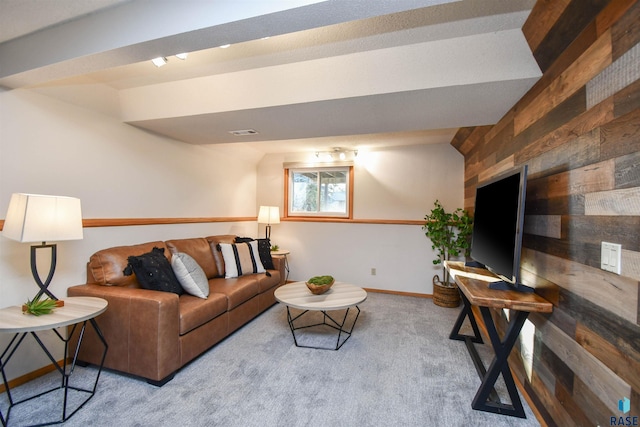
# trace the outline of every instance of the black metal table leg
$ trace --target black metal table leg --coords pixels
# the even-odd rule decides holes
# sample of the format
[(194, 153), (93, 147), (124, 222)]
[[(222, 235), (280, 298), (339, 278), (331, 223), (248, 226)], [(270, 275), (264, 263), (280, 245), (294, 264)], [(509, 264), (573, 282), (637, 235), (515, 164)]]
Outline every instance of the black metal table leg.
[[(479, 376), (482, 382), (472, 402), (472, 409), (512, 416), (522, 418), (526, 417), (516, 386), (508, 364), (508, 357), (528, 316), (528, 312), (514, 310), (506, 334), (501, 341), (491, 314), (491, 310), (487, 307), (479, 307), (494, 351), (494, 357), (488, 369), (486, 369), (474, 344), (475, 343), (484, 343), (471, 308), (471, 304), (467, 297), (461, 291), (461, 295), (464, 305), (454, 325), (449, 337), (450, 339), (464, 341)], [(512, 404), (502, 403), (495, 389), (495, 385), (501, 372)], [(460, 334), (460, 330), (466, 318), (468, 319), (473, 330), (473, 335)]]
[[(475, 409), (522, 418), (526, 417), (508, 362), (508, 357), (528, 316), (529, 312), (519, 311), (513, 311), (506, 334), (501, 341), (497, 331), (489, 308), (485, 307), (480, 308), (495, 354), (488, 370), (482, 379), (482, 383), (471, 405)], [(491, 393), (501, 372), (512, 404), (501, 403), (499, 399), (491, 398)]]
[[(309, 348), (327, 350), (339, 350), (350, 337), (352, 333), (358, 318), (361, 311), (358, 306), (355, 306), (357, 313), (349, 330), (345, 329), (345, 326), (349, 312), (351, 307), (347, 308), (341, 321), (336, 320), (326, 311), (322, 310), (323, 318), (322, 322), (309, 325), (299, 326), (295, 326), (294, 322), (299, 319), (304, 315), (310, 311), (308, 310), (303, 311), (295, 317), (291, 315), (290, 306), (287, 306), (287, 319), (293, 336), (294, 342), (297, 347)], [(338, 331), (337, 339), (335, 348), (333, 347), (325, 347), (311, 346), (300, 344), (296, 336), (296, 330), (309, 328), (318, 326), (327, 326)], [(342, 341), (341, 340), (343, 336), (347, 336)]]
[[(96, 321), (92, 318), (83, 322), (80, 330), (80, 334), (72, 361), (68, 365), (68, 344), (80, 323), (74, 325), (66, 340), (56, 329), (52, 330), (64, 344), (64, 357), (61, 365), (50, 352), (35, 332), (16, 333), (0, 356), (0, 369), (9, 404), (6, 419), (0, 411), (0, 419), (2, 426), (7, 427), (12, 408), (17, 405), (37, 398), (63, 388), (63, 405), (61, 419), (33, 425), (42, 426), (62, 423), (66, 421), (86, 404), (95, 394), (100, 375), (102, 371), (108, 348), (108, 345)], [(52, 363), (54, 367), (61, 375), (61, 383), (59, 387), (55, 387), (18, 401), (13, 400), (5, 372), (5, 367), (25, 338), (30, 333)], [(90, 390), (70, 385), (70, 378), (76, 366), (78, 354), (86, 328), (87, 322), (91, 324), (104, 346), (101, 362), (93, 386)], [(89, 394), (87, 398), (71, 413), (67, 415), (67, 401), (69, 389)]]

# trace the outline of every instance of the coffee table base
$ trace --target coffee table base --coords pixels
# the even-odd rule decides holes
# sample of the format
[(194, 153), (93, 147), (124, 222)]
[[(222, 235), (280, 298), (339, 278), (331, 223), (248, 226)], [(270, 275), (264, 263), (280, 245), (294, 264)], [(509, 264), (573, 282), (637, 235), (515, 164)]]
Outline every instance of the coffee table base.
[[(290, 307), (287, 305), (287, 318), (293, 337), (295, 345), (299, 347), (326, 350), (339, 350), (345, 342), (350, 338), (355, 325), (360, 313), (359, 307), (355, 306), (357, 313), (349, 330), (345, 329), (345, 325), (351, 307), (346, 309), (344, 316), (340, 322), (329, 315), (327, 311), (321, 310), (320, 311), (323, 315), (323, 321), (319, 323), (315, 323), (310, 325), (299, 326), (295, 326), (294, 322), (304, 316), (310, 310), (305, 310), (296, 316), (292, 316)], [(327, 326), (338, 331), (336, 343), (335, 347), (324, 347), (305, 345), (299, 343), (295, 330), (297, 330), (320, 326)]]

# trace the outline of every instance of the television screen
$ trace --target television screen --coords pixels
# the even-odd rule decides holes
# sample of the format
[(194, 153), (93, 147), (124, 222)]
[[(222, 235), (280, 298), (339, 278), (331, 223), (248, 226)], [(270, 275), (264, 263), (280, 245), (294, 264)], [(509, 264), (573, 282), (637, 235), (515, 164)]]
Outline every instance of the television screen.
[(523, 229), (526, 186), (527, 166), (525, 165), (520, 168), (481, 184), (476, 188), (476, 196), (471, 248), (471, 258), (499, 276), (504, 281), (492, 283), (490, 287), (494, 289), (513, 289), (530, 292), (532, 289), (521, 284), (519, 279), (520, 263)]

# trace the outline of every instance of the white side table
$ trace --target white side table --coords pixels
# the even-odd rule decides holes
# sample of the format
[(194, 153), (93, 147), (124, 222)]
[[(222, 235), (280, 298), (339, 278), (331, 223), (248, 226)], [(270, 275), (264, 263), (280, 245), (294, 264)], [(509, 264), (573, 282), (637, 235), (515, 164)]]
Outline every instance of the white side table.
[[(9, 403), (6, 418), (0, 413), (0, 421), (3, 426), (7, 426), (11, 414), (11, 410), (14, 406), (50, 393), (59, 390), (63, 391), (62, 419), (44, 422), (38, 425), (62, 423), (68, 419), (80, 409), (94, 395), (103, 366), (108, 347), (107, 343), (94, 318), (107, 310), (107, 301), (101, 298), (89, 297), (66, 297), (64, 301), (64, 306), (54, 309), (53, 313), (37, 316), (22, 313), (22, 307), (13, 306), (0, 309), (0, 333), (13, 333), (14, 335), (5, 349), (0, 354), (0, 369)], [(13, 400), (6, 375), (5, 368), (27, 335), (31, 335), (51, 361), (54, 367), (61, 375), (61, 382), (59, 386), (16, 401)], [(92, 388), (86, 389), (70, 385), (69, 381), (76, 365), (78, 351), (82, 342), (87, 322), (90, 322), (104, 346), (104, 350), (101, 363)], [(56, 360), (36, 332), (52, 330), (64, 344), (64, 354), (62, 365)], [(67, 415), (67, 398), (70, 390), (89, 395), (76, 409)], [(77, 330), (80, 335), (72, 360), (68, 361), (69, 352), (68, 345), (70, 339)], [(69, 326), (67, 339), (63, 337), (57, 329)]]
[(290, 250), (280, 249), (276, 251), (271, 251), (272, 258), (273, 256), (280, 257), (284, 258), (285, 274), (285, 284), (288, 280), (289, 274), (290, 271), (287, 257), (290, 253)]

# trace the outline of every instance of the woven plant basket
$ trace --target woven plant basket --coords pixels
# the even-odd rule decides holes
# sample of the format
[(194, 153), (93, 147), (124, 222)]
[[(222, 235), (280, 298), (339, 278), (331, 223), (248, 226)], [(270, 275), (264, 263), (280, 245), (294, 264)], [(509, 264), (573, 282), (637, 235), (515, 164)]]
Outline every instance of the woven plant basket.
[(454, 308), (459, 306), (461, 301), (458, 289), (455, 284), (451, 287), (443, 286), (439, 280), (438, 276), (434, 276), (433, 281), (433, 300), (434, 304), (443, 307)]

